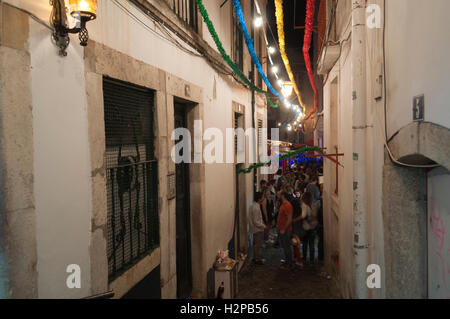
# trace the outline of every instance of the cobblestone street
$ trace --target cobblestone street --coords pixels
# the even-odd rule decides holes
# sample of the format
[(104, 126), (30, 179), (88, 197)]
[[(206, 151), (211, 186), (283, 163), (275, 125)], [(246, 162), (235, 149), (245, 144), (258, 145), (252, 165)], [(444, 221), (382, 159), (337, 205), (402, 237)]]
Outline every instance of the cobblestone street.
[(322, 272), (322, 267), (320, 264), (312, 265), (306, 265), (301, 271), (298, 267), (294, 271), (282, 270), (279, 268), (283, 253), (281, 248), (269, 247), (261, 250), (261, 254), (266, 260), (265, 266), (256, 266), (249, 261), (242, 270), (239, 276), (239, 290), (238, 299), (337, 299), (341, 298), (333, 279), (329, 280)]

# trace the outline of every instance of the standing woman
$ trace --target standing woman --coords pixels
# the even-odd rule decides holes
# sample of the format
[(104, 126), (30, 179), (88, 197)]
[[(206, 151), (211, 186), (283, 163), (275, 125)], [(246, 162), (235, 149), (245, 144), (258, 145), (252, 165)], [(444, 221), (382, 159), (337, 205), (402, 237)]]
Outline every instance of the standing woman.
[(318, 225), (317, 211), (313, 206), (313, 198), (311, 192), (305, 192), (301, 198), (302, 204), (302, 211), (303, 227), (305, 234), (303, 240), (303, 259), (306, 263), (307, 259), (308, 246), (309, 248), (309, 259), (310, 263), (314, 263), (315, 253), (315, 246), (314, 248), (316, 233), (316, 229)]

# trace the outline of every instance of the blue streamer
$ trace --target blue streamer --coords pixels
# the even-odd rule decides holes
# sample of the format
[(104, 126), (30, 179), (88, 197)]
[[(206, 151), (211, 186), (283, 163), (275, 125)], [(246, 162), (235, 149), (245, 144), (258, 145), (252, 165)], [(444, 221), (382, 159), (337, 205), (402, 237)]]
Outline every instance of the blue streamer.
[[(246, 45), (253, 62), (256, 66), (260, 75), (261, 75), (269, 90), (283, 102), (285, 101), (285, 98), (280, 95), (273, 87), (268, 79), (256, 54), (253, 43), (254, 41), (250, 36), (246, 23), (240, 0), (233, 0), (233, 4), (235, 9), (236, 16), (238, 17), (239, 23), (245, 39)], [(295, 110), (295, 118), (299, 115)], [(283, 122), (283, 126), (286, 126), (287, 121)], [(290, 104), (292, 108), (292, 104), (290, 103)]]
[(250, 55), (260, 74), (267, 86), (270, 91), (275, 95), (282, 101), (284, 101), (284, 99), (273, 87), (267, 77), (257, 56), (254, 48), (253, 41), (250, 36), (247, 28), (243, 11), (239, 0), (233, 0), (233, 4), (235, 9), (236, 14), (238, 18), (240, 26), (243, 32), (246, 44)]

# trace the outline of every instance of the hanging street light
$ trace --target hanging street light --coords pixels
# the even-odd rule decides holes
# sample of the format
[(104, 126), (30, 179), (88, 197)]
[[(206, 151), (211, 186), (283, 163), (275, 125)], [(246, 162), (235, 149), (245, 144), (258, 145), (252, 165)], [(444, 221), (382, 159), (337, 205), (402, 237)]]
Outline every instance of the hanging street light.
[(286, 96), (286, 98), (291, 96), (293, 92), (294, 86), (293, 82), (285, 81), (282, 86), (282, 93), (285, 98)]

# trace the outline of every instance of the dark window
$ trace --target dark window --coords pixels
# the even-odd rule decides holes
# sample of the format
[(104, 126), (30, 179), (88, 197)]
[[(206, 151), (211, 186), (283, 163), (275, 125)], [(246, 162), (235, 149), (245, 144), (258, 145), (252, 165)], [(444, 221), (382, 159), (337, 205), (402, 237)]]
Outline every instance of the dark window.
[[(257, 54), (259, 59), (261, 63), (261, 65), (264, 65), (264, 59), (267, 59), (267, 57), (264, 57), (263, 54), (263, 50), (262, 46), (263, 42), (262, 32), (259, 33), (258, 42), (258, 49)], [(258, 87), (262, 89), (263, 87), (263, 79), (261, 75), (257, 71), (257, 83)]]
[(233, 47), (232, 45), (233, 51), (233, 58), (234, 62), (241, 71), (243, 71), (243, 35), (239, 25), (239, 23), (235, 13), (233, 9), (233, 17), (232, 21), (233, 25)]
[[(238, 128), (239, 129), (240, 128), (239, 121), (240, 114), (238, 113), (234, 113), (234, 128), (236, 133)], [(234, 138), (235, 138), (235, 155), (237, 155), (238, 151), (238, 138), (237, 133)]]
[[(234, 135), (235, 142), (234, 151), (235, 155), (235, 159), (240, 161), (238, 163), (242, 162), (244, 160), (245, 162), (245, 154), (246, 156), (245, 147), (246, 136), (245, 133), (245, 119), (244, 114), (238, 112), (234, 112), (234, 121), (235, 137)], [(238, 105), (239, 110), (240, 109), (244, 109), (244, 105)]]
[(109, 280), (111, 281), (146, 256), (159, 245), (158, 190), (157, 162), (154, 155), (153, 112), (154, 92), (148, 89), (104, 77), (103, 86), (104, 96), (106, 147), (107, 201), (107, 225), (108, 233), (107, 248), (109, 272)]
[(172, 2), (172, 7), (175, 12), (186, 24), (192, 28), (197, 32), (198, 32), (198, 24), (197, 5), (195, 0), (171, 0)]

